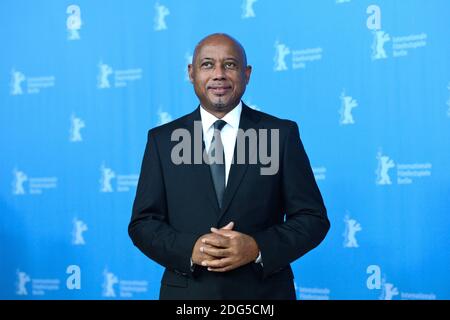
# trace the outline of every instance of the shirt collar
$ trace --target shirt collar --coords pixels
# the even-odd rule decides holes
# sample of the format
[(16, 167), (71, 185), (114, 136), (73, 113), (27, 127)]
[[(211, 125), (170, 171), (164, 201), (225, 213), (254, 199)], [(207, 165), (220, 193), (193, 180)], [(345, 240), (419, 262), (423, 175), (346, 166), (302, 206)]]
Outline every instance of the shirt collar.
[[(240, 117), (242, 109), (242, 101), (240, 101), (238, 105), (225, 115), (222, 119), (223, 120), (229, 125), (235, 129), (238, 129)], [(208, 130), (213, 125), (215, 121), (219, 120), (220, 119), (216, 117), (207, 111), (201, 106), (200, 107), (200, 111), (202, 123), (202, 125), (204, 132)]]

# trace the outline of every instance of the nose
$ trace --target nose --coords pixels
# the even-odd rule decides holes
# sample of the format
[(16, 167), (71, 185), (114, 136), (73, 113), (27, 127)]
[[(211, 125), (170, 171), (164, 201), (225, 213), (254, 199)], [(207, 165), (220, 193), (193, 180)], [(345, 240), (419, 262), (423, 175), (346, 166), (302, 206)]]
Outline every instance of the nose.
[(225, 80), (225, 74), (224, 69), (222, 65), (216, 65), (213, 72), (213, 80)]

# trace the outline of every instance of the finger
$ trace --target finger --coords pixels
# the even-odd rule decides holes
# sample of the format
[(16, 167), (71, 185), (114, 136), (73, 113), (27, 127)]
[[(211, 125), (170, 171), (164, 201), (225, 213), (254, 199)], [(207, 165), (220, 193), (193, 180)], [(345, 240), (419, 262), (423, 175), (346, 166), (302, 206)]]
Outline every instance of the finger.
[(216, 259), (218, 258), (210, 255), (204, 254), (202, 255), (201, 255), (199, 260), (202, 261), (211, 261)]
[(200, 251), (214, 257), (220, 258), (229, 256), (230, 254), (229, 250), (225, 249), (221, 249), (207, 246), (202, 246), (200, 249)]
[(236, 235), (236, 231), (229, 230), (223, 229), (218, 229), (213, 227), (210, 229), (212, 233), (223, 236), (224, 237), (231, 238), (235, 236)]
[(221, 248), (227, 248), (229, 245), (229, 239), (225, 237), (221, 236), (214, 235), (214, 236), (205, 237), (202, 241), (203, 244), (205, 244), (216, 247)]
[(206, 245), (200, 246), (198, 250), (200, 251), (199, 257), (201, 257), (200, 260), (200, 261), (207, 260), (212, 260), (217, 259), (217, 257), (212, 255), (207, 252), (209, 250), (204, 250), (207, 249), (212, 249), (217, 247), (210, 246), (205, 244)]
[(203, 240), (202, 243), (198, 249), (199, 251), (203, 252), (203, 248), (215, 248), (217, 247), (206, 244)]
[(232, 221), (230, 222), (225, 226), (220, 229), (227, 230), (232, 230), (234, 227), (234, 222)]
[(214, 268), (224, 268), (232, 264), (232, 259), (228, 258), (220, 258), (222, 259), (218, 259), (207, 261), (202, 261), (202, 266)]
[(220, 268), (214, 268), (208, 267), (207, 270), (213, 272), (225, 272), (235, 269), (235, 267), (231, 266), (226, 266), (228, 267)]

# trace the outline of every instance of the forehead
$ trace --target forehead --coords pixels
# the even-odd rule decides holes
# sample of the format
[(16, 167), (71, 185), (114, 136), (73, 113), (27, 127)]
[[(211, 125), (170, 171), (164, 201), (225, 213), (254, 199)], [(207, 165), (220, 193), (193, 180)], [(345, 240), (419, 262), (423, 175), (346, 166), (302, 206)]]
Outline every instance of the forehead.
[(242, 54), (241, 50), (237, 44), (233, 41), (227, 38), (221, 38), (216, 38), (208, 39), (199, 45), (196, 52), (197, 58), (201, 59), (211, 57), (209, 58), (220, 57), (234, 58), (242, 61)]

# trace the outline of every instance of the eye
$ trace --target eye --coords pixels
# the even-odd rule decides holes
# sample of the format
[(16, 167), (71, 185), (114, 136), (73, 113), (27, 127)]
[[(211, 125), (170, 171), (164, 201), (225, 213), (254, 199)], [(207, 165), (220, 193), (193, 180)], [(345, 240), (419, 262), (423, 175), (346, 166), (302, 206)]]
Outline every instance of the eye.
[(237, 67), (236, 63), (232, 62), (226, 62), (225, 65), (225, 67), (231, 69), (235, 69)]
[(208, 61), (206, 61), (202, 63), (201, 66), (203, 68), (211, 68), (213, 66), (212, 62)]

